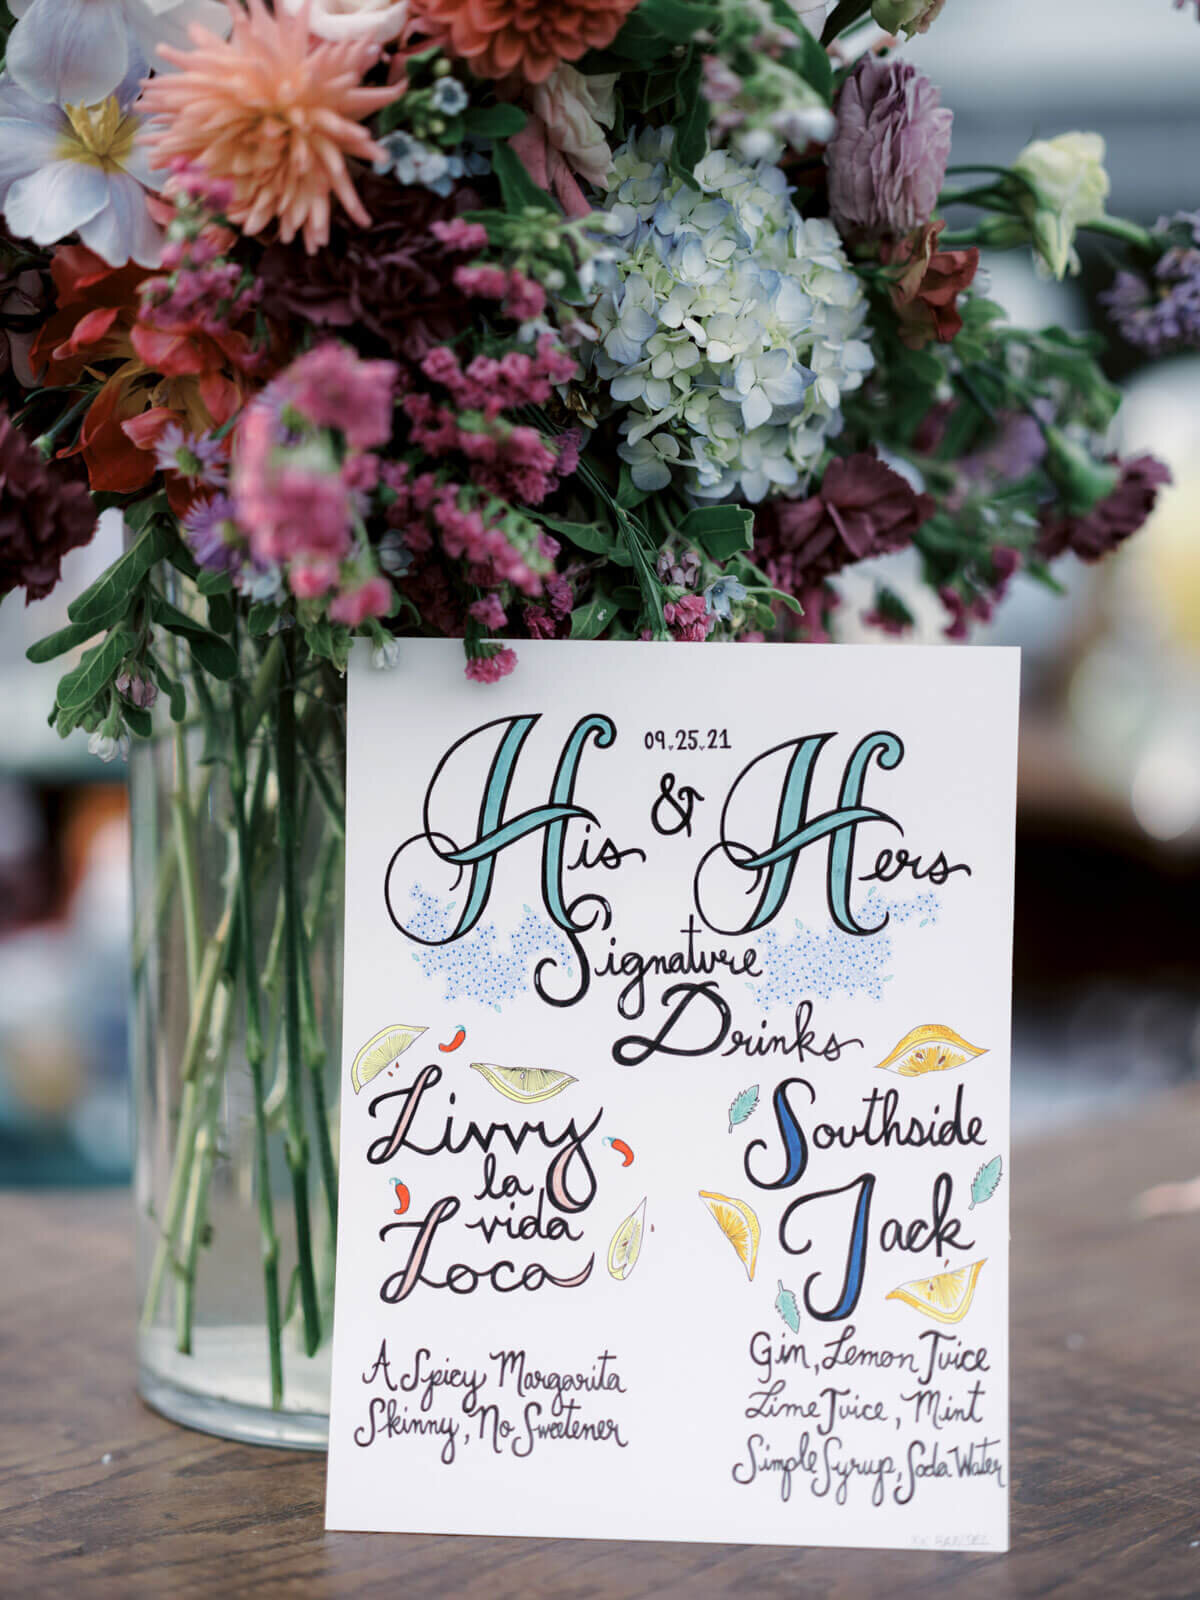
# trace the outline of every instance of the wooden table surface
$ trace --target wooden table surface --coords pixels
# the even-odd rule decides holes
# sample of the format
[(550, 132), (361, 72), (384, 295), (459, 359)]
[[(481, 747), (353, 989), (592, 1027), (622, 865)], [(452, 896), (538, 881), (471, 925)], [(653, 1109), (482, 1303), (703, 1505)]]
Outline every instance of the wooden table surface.
[(1019, 1148), (1013, 1160), (1013, 1552), (1007, 1556), (821, 1550), (772, 1547), (337, 1534), (322, 1532), (324, 1457), (235, 1445), (170, 1425), (141, 1405), (134, 1393), (130, 1226), (127, 1198), (117, 1194), (0, 1194), (0, 1596), (291, 1596), (479, 1597), (749, 1597), (820, 1596), (824, 1600), (996, 1600), (1000, 1597), (1099, 1597), (1103, 1600), (1194, 1600), (1200, 1589), (1200, 1214), (1135, 1221), (1134, 1198), (1150, 1184), (1200, 1174), (1200, 1087), (1160, 1097), (1116, 1121)]

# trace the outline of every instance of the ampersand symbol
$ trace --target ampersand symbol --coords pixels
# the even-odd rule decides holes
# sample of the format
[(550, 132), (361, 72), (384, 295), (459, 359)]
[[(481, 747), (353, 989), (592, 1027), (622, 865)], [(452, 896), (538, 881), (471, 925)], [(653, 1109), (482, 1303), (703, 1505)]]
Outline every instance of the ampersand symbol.
[[(683, 832), (690, 838), (693, 812), (696, 804), (703, 802), (704, 796), (689, 785), (683, 785), (676, 791), (674, 774), (666, 771), (660, 779), (660, 792), (651, 808), (651, 822), (656, 832), (664, 836), (671, 836)], [(659, 820), (664, 804), (668, 809), (666, 813), (667, 821)]]

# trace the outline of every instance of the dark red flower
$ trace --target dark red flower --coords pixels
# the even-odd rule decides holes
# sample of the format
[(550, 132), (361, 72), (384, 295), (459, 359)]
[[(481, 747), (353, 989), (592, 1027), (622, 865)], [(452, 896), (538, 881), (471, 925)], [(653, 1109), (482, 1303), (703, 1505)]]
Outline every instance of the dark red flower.
[(1069, 551), (1088, 563), (1097, 562), (1111, 552), (1145, 523), (1155, 505), (1159, 488), (1173, 481), (1170, 470), (1153, 456), (1145, 455), (1122, 462), (1112, 459), (1120, 468), (1120, 478), (1114, 489), (1085, 515), (1043, 514), (1035, 552), (1044, 559), (1054, 559)]
[(92, 539), (97, 517), (81, 473), (76, 467), (46, 462), (34, 444), (14, 426), (8, 415), (0, 411), (0, 598), (21, 585), (26, 589), (26, 602), (47, 596), (60, 579), (62, 556)]
[(755, 527), (755, 558), (775, 587), (798, 597), (851, 563), (902, 549), (936, 509), (932, 496), (916, 493), (908, 481), (868, 451), (831, 461), (818, 492), (804, 500), (774, 500), (758, 508)]
[(297, 319), (324, 328), (354, 329), (356, 341), (416, 365), (433, 348), (459, 335), (470, 315), (467, 299), (453, 281), (454, 267), (470, 257), (470, 245), (438, 238), (431, 226), (479, 205), (478, 195), (462, 186), (445, 200), (422, 188), (408, 187), (370, 173), (358, 185), (373, 221), (368, 228), (351, 227), (335, 219), (330, 247), (311, 257), (297, 246), (271, 245), (259, 266), (263, 312), (284, 324)]
[(910, 348), (919, 349), (931, 340), (951, 343), (963, 326), (956, 297), (971, 285), (979, 265), (979, 249), (937, 250), (937, 241), (945, 224), (942, 220), (926, 224), (898, 241), (884, 243), (881, 252), (884, 263), (897, 269), (888, 289), (898, 318), (900, 340)]

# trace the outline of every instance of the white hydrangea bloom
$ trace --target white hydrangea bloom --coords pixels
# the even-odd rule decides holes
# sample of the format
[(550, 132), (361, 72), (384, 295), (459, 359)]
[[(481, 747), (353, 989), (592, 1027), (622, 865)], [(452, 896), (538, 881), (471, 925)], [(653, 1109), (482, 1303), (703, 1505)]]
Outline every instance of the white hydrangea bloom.
[(596, 368), (616, 402), (628, 406), (620, 451), (639, 489), (660, 489), (678, 477), (697, 498), (759, 500), (776, 490), (793, 488), (841, 424), (841, 397), (859, 386), (874, 363), (865, 326), (867, 303), (832, 222), (802, 218), (791, 203), (785, 173), (766, 161), (748, 163), (725, 149), (708, 153), (695, 169), (696, 189), (672, 174), (668, 164), (674, 130), (657, 128), (630, 139), (615, 155), (606, 214), (606, 248), (594, 274), (598, 288)]

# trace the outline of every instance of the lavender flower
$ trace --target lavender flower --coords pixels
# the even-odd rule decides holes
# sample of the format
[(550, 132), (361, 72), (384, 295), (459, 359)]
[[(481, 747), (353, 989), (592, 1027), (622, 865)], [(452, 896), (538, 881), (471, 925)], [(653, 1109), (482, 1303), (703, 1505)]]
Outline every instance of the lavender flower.
[(181, 522), (185, 541), (198, 564), (206, 570), (220, 572), (237, 572), (243, 563), (245, 541), (235, 522), (232, 503), (226, 494), (219, 494), (194, 500)]
[(223, 448), (220, 441), (210, 436), (198, 436), (187, 432), (176, 423), (168, 423), (160, 434), (155, 447), (156, 461), (160, 470), (173, 472), (193, 482), (214, 488), (221, 487), (225, 479)]
[(1200, 348), (1200, 213), (1178, 213), (1171, 219), (1161, 219), (1155, 232), (1170, 242), (1148, 276), (1124, 269), (1118, 273), (1111, 289), (1099, 296), (1122, 337), (1136, 348), (1154, 355)]
[(844, 85), (837, 104), (837, 130), (827, 152), (831, 214), (843, 235), (863, 237), (900, 236), (928, 222), (936, 206), (949, 158), (953, 113), (940, 105), (940, 91), (911, 65), (894, 60), (882, 61), (870, 56), (864, 58)]

